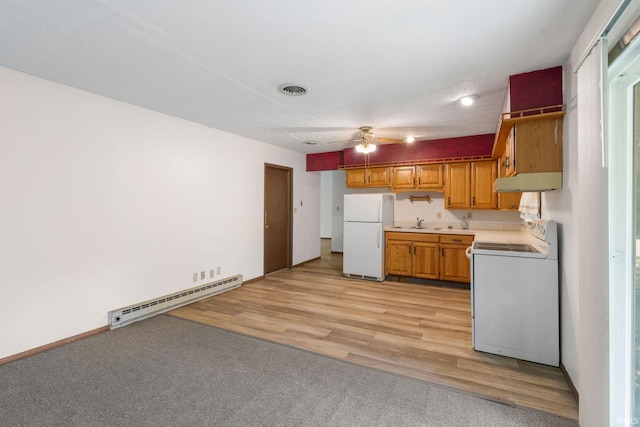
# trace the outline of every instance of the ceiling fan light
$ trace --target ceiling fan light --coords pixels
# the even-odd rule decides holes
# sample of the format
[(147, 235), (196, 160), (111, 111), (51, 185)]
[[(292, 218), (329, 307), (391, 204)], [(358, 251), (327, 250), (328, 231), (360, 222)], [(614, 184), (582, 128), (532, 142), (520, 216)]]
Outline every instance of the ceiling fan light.
[(376, 145), (371, 143), (364, 144), (363, 143), (359, 144), (355, 147), (357, 153), (359, 153), (368, 154), (376, 150)]

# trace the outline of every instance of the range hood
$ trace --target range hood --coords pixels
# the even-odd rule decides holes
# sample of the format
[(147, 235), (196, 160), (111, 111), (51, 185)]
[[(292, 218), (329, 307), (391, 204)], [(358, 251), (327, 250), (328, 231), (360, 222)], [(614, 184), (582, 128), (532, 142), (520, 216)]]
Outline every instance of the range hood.
[(562, 172), (537, 172), (533, 173), (523, 173), (510, 177), (497, 178), (494, 183), (494, 191), (499, 193), (502, 192), (533, 192), (548, 191), (562, 188)]

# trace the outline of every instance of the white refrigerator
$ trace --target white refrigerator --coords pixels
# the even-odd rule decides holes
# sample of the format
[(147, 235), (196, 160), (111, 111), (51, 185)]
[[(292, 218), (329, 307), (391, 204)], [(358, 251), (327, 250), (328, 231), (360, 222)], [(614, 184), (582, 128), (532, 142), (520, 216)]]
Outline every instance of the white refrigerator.
[(381, 281), (385, 280), (384, 269), (385, 255), (384, 226), (393, 225), (394, 205), (394, 194), (345, 194), (344, 199), (344, 212), (343, 272), (345, 276), (369, 280)]

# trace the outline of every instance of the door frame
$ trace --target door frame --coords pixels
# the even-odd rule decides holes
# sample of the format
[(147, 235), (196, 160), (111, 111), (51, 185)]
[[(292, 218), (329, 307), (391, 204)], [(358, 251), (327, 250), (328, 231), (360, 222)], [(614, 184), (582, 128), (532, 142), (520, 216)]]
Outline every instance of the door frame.
[(266, 256), (267, 252), (266, 243), (267, 245), (265, 222), (267, 189), (268, 185), (267, 178), (267, 171), (269, 168), (282, 170), (287, 173), (287, 200), (288, 202), (286, 208), (287, 223), (286, 256), (287, 264), (286, 268), (292, 268), (293, 217), (293, 168), (269, 163), (264, 162), (264, 181), (263, 204), (263, 275), (266, 275)]

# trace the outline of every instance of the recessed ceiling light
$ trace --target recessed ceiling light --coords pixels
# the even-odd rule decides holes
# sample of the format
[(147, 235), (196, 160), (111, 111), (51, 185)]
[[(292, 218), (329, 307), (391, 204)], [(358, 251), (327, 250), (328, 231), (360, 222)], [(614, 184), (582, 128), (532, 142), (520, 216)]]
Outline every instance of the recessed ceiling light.
[(294, 83), (282, 83), (277, 88), (279, 92), (285, 95), (290, 96), (301, 96), (306, 94), (310, 90), (305, 86), (300, 84)]
[(458, 100), (461, 104), (465, 106), (469, 106), (473, 104), (479, 97), (480, 96), (474, 95), (468, 95), (470, 96), (465, 96), (458, 99)]
[(413, 137), (407, 137), (405, 140), (406, 143), (413, 143), (415, 140), (415, 138)]

